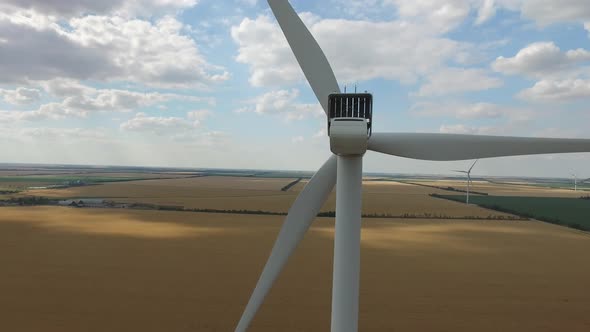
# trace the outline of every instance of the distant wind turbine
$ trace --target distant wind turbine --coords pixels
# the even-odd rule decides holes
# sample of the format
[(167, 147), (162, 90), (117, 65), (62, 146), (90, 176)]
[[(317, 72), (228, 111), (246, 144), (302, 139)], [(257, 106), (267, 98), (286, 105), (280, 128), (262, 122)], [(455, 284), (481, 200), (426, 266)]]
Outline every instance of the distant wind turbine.
[(574, 191), (577, 191), (577, 182), (578, 184), (577, 174), (573, 173), (571, 174), (574, 180)]
[(473, 168), (478, 161), (480, 159), (478, 159), (474, 161), (474, 162), (471, 166), (467, 171), (459, 170), (454, 170), (454, 172), (463, 173), (467, 175), (467, 187), (466, 204), (469, 204), (470, 187), (471, 181), (472, 183), (471, 179), (470, 174)]

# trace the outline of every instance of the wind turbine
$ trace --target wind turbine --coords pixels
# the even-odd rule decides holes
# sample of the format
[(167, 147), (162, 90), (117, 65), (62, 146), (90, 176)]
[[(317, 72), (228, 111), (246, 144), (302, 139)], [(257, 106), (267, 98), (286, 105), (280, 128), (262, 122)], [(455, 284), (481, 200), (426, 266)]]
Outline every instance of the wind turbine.
[(574, 180), (574, 191), (577, 191), (577, 182), (578, 184), (577, 174), (573, 173), (571, 174)]
[(471, 166), (467, 171), (458, 170), (454, 170), (454, 172), (456, 172), (463, 173), (467, 175), (467, 187), (466, 204), (469, 204), (470, 187), (471, 179), (470, 175), (471, 171), (479, 159), (477, 159)]
[(241, 332), (246, 331), (272, 285), (290, 256), (301, 240), (332, 190), (336, 185), (336, 211), (331, 324), (331, 332), (355, 332), (358, 327), (358, 312), (360, 256), (362, 161), (363, 155), (369, 150), (401, 157), (426, 160), (463, 160), (507, 156), (554, 153), (590, 152), (590, 139), (530, 138), (447, 134), (401, 133), (372, 133), (371, 113), (372, 97), (366, 94), (357, 97), (353, 94), (341, 94), (337, 80), (322, 50), (287, 0), (267, 0), (308, 82), (328, 117), (328, 133), (330, 141), (330, 148), (333, 153), (302, 190), (289, 210), (269, 257), (235, 331)]

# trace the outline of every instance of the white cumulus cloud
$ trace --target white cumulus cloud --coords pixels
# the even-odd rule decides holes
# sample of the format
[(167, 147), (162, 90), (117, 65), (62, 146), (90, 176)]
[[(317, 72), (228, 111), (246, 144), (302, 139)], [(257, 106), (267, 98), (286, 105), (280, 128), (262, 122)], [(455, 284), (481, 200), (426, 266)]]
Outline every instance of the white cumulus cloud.
[(509, 107), (504, 107), (496, 104), (483, 102), (474, 103), (452, 102), (447, 103), (435, 102), (419, 102), (412, 106), (411, 111), (419, 115), (426, 116), (451, 116), (460, 119), (494, 119), (502, 117), (506, 115), (510, 115), (519, 111)]
[(404, 0), (386, 0), (385, 2), (393, 3), (397, 6), (399, 15), (403, 18), (407, 19), (411, 18), (416, 19), (420, 22), (429, 24), (445, 32), (453, 28), (464, 20), (469, 15), (471, 8), (469, 1), (463, 0), (432, 0), (426, 1)]
[(138, 19), (129, 19), (117, 16), (88, 16), (71, 18), (66, 24), (57, 24), (46, 17), (25, 12), (18, 12), (10, 15), (0, 13), (0, 38), (3, 42), (0, 51), (0, 83), (10, 83), (59, 78), (110, 81), (125, 81), (161, 87), (204, 87), (229, 78), (229, 73), (222, 68), (210, 64), (199, 51), (194, 40), (182, 34), (182, 23), (169, 15), (154, 22)]
[(159, 117), (149, 116), (144, 113), (140, 112), (135, 115), (135, 117), (121, 124), (121, 129), (128, 131), (146, 132), (160, 135), (163, 134), (195, 128), (196, 127), (194, 122), (180, 117)]
[(484, 23), (490, 19), (495, 15), (497, 8), (496, 9), (494, 0), (484, 0), (481, 6), (478, 10), (478, 15), (475, 23), (476, 25), (480, 25)]
[(109, 138), (107, 131), (101, 128), (56, 128), (52, 127), (36, 128), (32, 128), (23, 128), (18, 130), (17, 136), (27, 138), (31, 140), (105, 140)]
[(308, 117), (309, 116), (320, 116), (324, 114), (324, 112), (319, 103), (307, 104), (296, 102), (300, 92), (296, 89), (292, 89), (290, 90), (275, 90), (266, 93), (246, 102), (249, 106), (244, 107), (237, 110), (238, 113), (251, 112), (259, 114), (278, 114), (283, 115), (286, 120), (300, 120)]
[(133, 132), (140, 135), (145, 140), (162, 142), (163, 139), (169, 144), (173, 142), (198, 146), (204, 146), (223, 145), (228, 143), (229, 135), (223, 132), (214, 130), (208, 130), (202, 126), (202, 120), (210, 114), (210, 111), (199, 110), (199, 111), (188, 112), (186, 118), (173, 116), (169, 117), (161, 116), (152, 116), (142, 112), (136, 113), (134, 117), (121, 124), (120, 128), (122, 132)]
[(39, 101), (41, 97), (41, 90), (22, 87), (20, 87), (14, 90), (4, 90), (0, 89), (0, 96), (2, 96), (6, 102), (15, 105), (21, 105), (33, 103)]
[(521, 9), (523, 15), (534, 20), (541, 25), (544, 25), (559, 22), (580, 22), (590, 20), (590, 2), (583, 0), (529, 0), (525, 1), (521, 0), (522, 4)]
[(507, 74), (516, 74), (538, 78), (542, 78), (551, 75), (567, 75), (579, 70), (581, 64), (590, 61), (590, 51), (583, 49), (578, 49), (563, 51), (552, 42), (538, 42), (529, 45), (520, 50), (515, 56), (506, 58), (502, 56), (498, 57), (492, 64), (493, 70)]
[(0, 9), (6, 11), (11, 10), (22, 9), (45, 13), (61, 17), (70, 17), (85, 14), (108, 14), (131, 15), (144, 15), (151, 16), (155, 13), (167, 12), (171, 12), (195, 6), (199, 0), (78, 0), (74, 1), (68, 0), (3, 0)]
[(580, 23), (590, 21), (590, 2), (583, 0), (430, 0), (426, 1), (406, 0), (384, 0), (383, 4), (393, 4), (397, 6), (400, 16), (404, 18), (417, 18), (436, 26), (445, 31), (453, 29), (467, 18), (472, 10), (478, 13), (474, 24), (481, 24), (492, 18), (499, 9), (503, 9), (518, 12), (524, 17), (534, 21), (537, 25), (544, 26), (549, 24), (567, 22), (576, 22)]
[(500, 79), (490, 76), (488, 72), (484, 69), (464, 68), (445, 68), (435, 72), (427, 77), (427, 82), (421, 87), (417, 93), (418, 96), (436, 96), (484, 90), (500, 87), (504, 83)]
[(521, 91), (518, 96), (523, 99), (533, 102), (565, 102), (584, 99), (590, 100), (590, 80), (584, 79), (571, 79), (559, 80), (545, 79), (539, 81), (532, 87)]
[(189, 111), (187, 114), (187, 118), (194, 121), (197, 125), (207, 118), (211, 116), (212, 115), (212, 111), (206, 109), (203, 109), (199, 110)]
[[(417, 78), (438, 68), (448, 62), (452, 62), (468, 46), (441, 36), (441, 31), (430, 25), (397, 20), (386, 22), (374, 22), (362, 20), (324, 19), (303, 12), (302, 18), (322, 48), (331, 64), (340, 83), (379, 78), (400, 80), (407, 83), (414, 82)], [(272, 86), (295, 83), (303, 79), (302, 73), (281, 31), (275, 21), (267, 16), (260, 16), (255, 19), (246, 18), (238, 25), (232, 27), (232, 37), (239, 47), (236, 60), (249, 66), (251, 71), (250, 82), (255, 86)]]
[[(42, 104), (37, 110), (17, 111), (1, 111), (0, 121), (32, 121), (50, 119), (60, 119), (70, 117), (82, 118), (98, 112), (128, 112), (174, 100), (179, 100), (187, 102), (214, 104), (216, 100), (212, 98), (183, 95), (172, 93), (148, 92), (142, 92), (118, 89), (99, 89), (83, 85), (76, 81), (64, 79), (54, 79), (56, 80), (45, 81), (40, 84), (49, 95), (58, 97), (62, 100)], [(206, 115), (204, 111), (195, 111), (194, 116), (200, 115), (202, 120)]]

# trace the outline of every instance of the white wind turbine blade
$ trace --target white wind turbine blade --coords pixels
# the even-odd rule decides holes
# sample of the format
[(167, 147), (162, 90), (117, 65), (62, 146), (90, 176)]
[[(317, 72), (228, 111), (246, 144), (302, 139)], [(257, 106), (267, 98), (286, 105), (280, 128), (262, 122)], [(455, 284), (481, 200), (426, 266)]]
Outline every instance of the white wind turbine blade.
[(328, 109), (328, 94), (340, 92), (339, 86), (332, 69), (325, 55), (316, 41), (287, 0), (267, 0), (303, 72), (322, 107), (327, 115)]
[(590, 139), (575, 139), (541, 138), (494, 136), (449, 134), (398, 133), (373, 133), (368, 144), (368, 149), (374, 151), (397, 156), (415, 159), (444, 161), (488, 158), (495, 157), (540, 154), (585, 152), (590, 152)]
[(291, 207), (276, 240), (269, 257), (235, 331), (244, 332), (248, 327), (274, 282), (290, 256), (301, 240), (330, 194), (336, 183), (337, 167), (337, 157), (333, 154), (315, 174), (299, 195)]
[(476, 159), (469, 169), (468, 172), (469, 174), (473, 168), (478, 161), (480, 159)]

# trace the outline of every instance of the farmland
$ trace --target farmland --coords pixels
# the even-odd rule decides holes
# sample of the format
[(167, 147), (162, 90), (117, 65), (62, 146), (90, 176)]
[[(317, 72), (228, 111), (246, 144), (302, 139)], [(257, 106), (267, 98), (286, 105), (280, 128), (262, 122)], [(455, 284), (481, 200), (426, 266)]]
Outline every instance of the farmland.
[[(163, 331), (230, 331), (239, 317), (280, 227), (282, 217), (196, 214), (179, 212), (77, 209), (53, 207), (5, 208), (0, 215), (0, 241), (7, 250), (0, 251), (0, 263), (4, 270), (0, 277), (0, 310), (3, 328), (10, 331), (52, 330), (67, 331)], [(401, 221), (370, 219), (363, 222), (360, 330), (369, 331), (475, 331), (586, 331), (590, 325), (587, 309), (590, 304), (590, 293), (583, 291), (590, 276), (589, 256), (590, 237), (555, 225), (524, 221), (492, 221), (480, 222), (423, 220)], [(253, 324), (252, 331), (320, 331), (329, 329), (333, 219), (319, 218), (287, 266)]]
[[(150, 180), (127, 182), (119, 182), (93, 186), (73, 187), (64, 189), (30, 190), (27, 194), (39, 196), (67, 198), (78, 197), (113, 199), (118, 202), (132, 203), (137, 202), (166, 205), (180, 205), (186, 208), (197, 209), (260, 210), (274, 212), (287, 212), (292, 203), (307, 181), (302, 181), (294, 186), (288, 191), (280, 191), (284, 186), (292, 182), (294, 178), (265, 179), (250, 177), (230, 177), (208, 176), (184, 179)], [(444, 193), (444, 191), (389, 181), (366, 181), (363, 190), (363, 214), (410, 215), (463, 217), (468, 216), (482, 217), (508, 215), (504, 213), (491, 211), (474, 206), (466, 207), (462, 204), (428, 197), (428, 193)], [(335, 211), (335, 194), (331, 194), (321, 211)]]
[[(0, 207), (0, 295), (0, 326), (7, 331), (231, 331), (239, 317), (279, 231), (284, 216), (101, 208), (80, 208), (49, 206)], [(590, 327), (587, 309), (590, 305), (590, 292), (585, 292), (590, 275), (590, 234), (559, 226), (535, 221), (509, 220), (510, 214), (463, 203), (461, 194), (456, 201), (434, 198), (429, 194), (450, 195), (448, 190), (368, 177), (363, 184), (363, 213), (397, 216), (393, 218), (367, 218), (363, 219), (360, 331), (587, 331)], [(200, 209), (266, 211), (285, 214), (308, 180), (301, 174), (282, 173), (276, 178), (273, 173), (226, 171), (219, 173), (114, 171), (107, 173), (94, 170), (84, 173), (95, 177), (128, 178), (132, 181), (113, 181), (55, 189), (26, 189), (3, 197), (100, 198), (121, 202), (158, 204)], [(253, 323), (251, 331), (329, 331), (334, 219), (319, 217), (278, 280)], [(517, 195), (576, 197), (571, 191), (526, 185), (505, 185), (481, 181), (474, 186), (490, 196), (471, 196), (481, 200), (505, 192)], [(435, 181), (418, 181), (437, 187), (463, 188), (463, 180)], [(327, 212), (335, 209), (335, 195), (331, 195), (321, 211)], [(37, 174), (4, 176), (44, 177)], [(61, 173), (54, 176), (68, 177), (74, 175)], [(287, 191), (280, 190), (294, 182)]]

